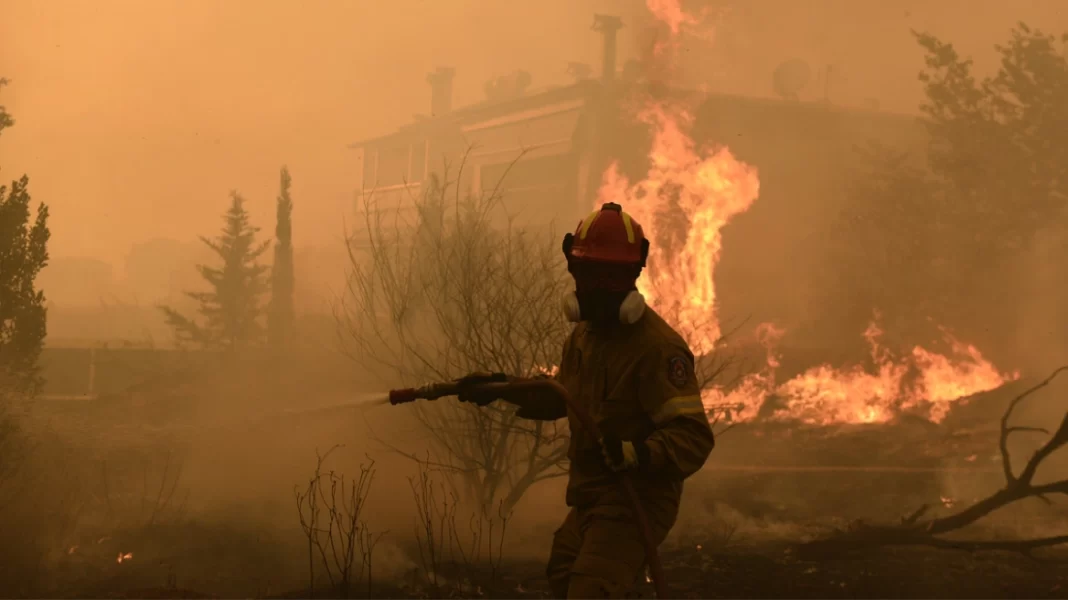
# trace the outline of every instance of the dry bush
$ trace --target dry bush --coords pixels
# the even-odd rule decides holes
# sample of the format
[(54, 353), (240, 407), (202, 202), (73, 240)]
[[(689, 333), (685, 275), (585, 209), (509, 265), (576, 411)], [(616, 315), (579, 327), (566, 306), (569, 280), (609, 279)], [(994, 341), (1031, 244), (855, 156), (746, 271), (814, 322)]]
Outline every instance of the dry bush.
[(452, 483), (451, 472), (433, 469), (429, 461), (419, 462), (418, 475), (409, 479), (416, 511), (415, 536), (421, 569), (421, 581), (412, 581), (414, 587), (426, 586), (426, 591), (436, 597), (477, 597), (496, 587), (504, 555), (504, 545), (512, 513), (506, 509), (503, 500), (499, 502), (495, 512), (488, 511), (484, 506), (470, 513), (466, 519), (460, 518), (460, 499)]
[(189, 492), (179, 489), (183, 471), (183, 462), (170, 448), (156, 456), (146, 453), (133, 460), (110, 461), (106, 459), (99, 461), (99, 487), (94, 498), (104, 510), (106, 528), (127, 531), (139, 531), (155, 526), (179, 522), (185, 516), (185, 504)]
[[(498, 189), (481, 195), (464, 195), (462, 161), (454, 179), (448, 165), (396, 206), (380, 206), (374, 193), (362, 198), (366, 251), (362, 253), (350, 239), (351, 276), (337, 315), (345, 352), (371, 372), (386, 373), (393, 383), (420, 384), (430, 380), (451, 380), (475, 371), (501, 372), (527, 377), (559, 362), (568, 326), (559, 309), (560, 297), (569, 290), (558, 240), (552, 233), (519, 228), (511, 218), (497, 218), (504, 210)], [(499, 403), (482, 408), (450, 401), (417, 404), (411, 409), (425, 429), (433, 451), (433, 466), (459, 475), (465, 500), (487, 509), (502, 501), (509, 511), (533, 483), (565, 474), (566, 428), (550, 423), (518, 419), (513, 408)], [(413, 454), (394, 447), (395, 451), (417, 461)], [(416, 218), (405, 219), (409, 208)]]
[(296, 488), (295, 496), (300, 523), (307, 541), (309, 580), (309, 597), (314, 597), (316, 581), (316, 563), (321, 566), (332, 588), (343, 598), (348, 598), (358, 583), (366, 578), (367, 597), (373, 597), (372, 584), (373, 551), (378, 542), (386, 532), (373, 533), (363, 518), (367, 500), (375, 474), (374, 461), (360, 465), (360, 474), (353, 480), (332, 470), (324, 472), (323, 467), (325, 461), (338, 445), (323, 454), (318, 454), (315, 470), (304, 491)]
[(80, 456), (62, 443), (50, 432), (34, 426), (26, 414), (16, 408), (3, 415), (3, 430), (0, 434), (0, 511), (0, 529), (8, 543), (0, 545), (0, 591), (6, 596), (46, 596), (55, 586), (52, 575), (55, 562), (65, 556), (87, 507), (85, 480), (80, 477), (79, 467), (83, 462)]

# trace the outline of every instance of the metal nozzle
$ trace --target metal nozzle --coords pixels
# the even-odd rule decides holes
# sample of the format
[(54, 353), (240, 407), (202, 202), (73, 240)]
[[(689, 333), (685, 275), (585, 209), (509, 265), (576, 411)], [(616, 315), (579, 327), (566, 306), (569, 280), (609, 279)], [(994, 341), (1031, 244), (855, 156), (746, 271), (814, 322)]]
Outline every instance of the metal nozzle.
[(414, 401), (420, 398), (418, 388), (407, 388), (403, 389), (391, 390), (388, 395), (390, 405), (397, 405)]
[(434, 400), (446, 396), (456, 395), (459, 390), (459, 385), (455, 382), (450, 382), (446, 383), (435, 383), (416, 388), (409, 388), (389, 391), (389, 401), (391, 405), (395, 405), (407, 403), (422, 399), (423, 400)]

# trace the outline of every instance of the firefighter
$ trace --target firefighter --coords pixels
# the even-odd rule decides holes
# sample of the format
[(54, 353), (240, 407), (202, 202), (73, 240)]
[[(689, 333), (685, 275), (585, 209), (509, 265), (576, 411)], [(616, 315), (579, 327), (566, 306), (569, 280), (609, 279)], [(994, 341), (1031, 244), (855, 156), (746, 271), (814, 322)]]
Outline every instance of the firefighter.
[[(646, 568), (643, 538), (615, 473), (630, 471), (658, 546), (676, 522), (684, 480), (702, 467), (714, 446), (713, 432), (701, 402), (692, 353), (682, 338), (647, 304), (635, 285), (648, 257), (649, 244), (640, 225), (615, 203), (607, 203), (581, 221), (575, 232), (564, 237), (563, 248), (576, 290), (563, 301), (567, 318), (576, 324), (566, 342), (556, 378), (592, 414), (604, 439), (591, 439), (561, 398), (550, 394), (527, 394), (499, 398), (518, 406), (518, 416), (542, 421), (568, 417), (571, 434), (568, 456), (571, 461), (565, 501), (571, 510), (554, 536), (546, 573), (556, 598), (625, 598)], [(476, 373), (461, 380), (460, 400), (485, 405), (497, 399), (475, 389), (476, 384), (503, 379), (504, 375)]]

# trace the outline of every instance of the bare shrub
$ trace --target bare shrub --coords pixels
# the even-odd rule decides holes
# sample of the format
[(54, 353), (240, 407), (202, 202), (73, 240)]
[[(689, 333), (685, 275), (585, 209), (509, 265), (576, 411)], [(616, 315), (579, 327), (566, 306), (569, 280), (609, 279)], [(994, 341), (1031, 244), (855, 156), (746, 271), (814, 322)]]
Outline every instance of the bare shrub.
[(472, 597), (484, 595), (485, 587), (492, 589), (496, 587), (504, 553), (504, 545), (512, 512), (506, 509), (503, 500), (498, 503), (495, 514), (481, 506), (470, 512), (466, 519), (461, 518), (461, 501), (451, 482), (450, 472), (434, 469), (429, 461), (421, 461), (416, 476), (408, 478), (416, 511), (415, 536), (422, 574), (423, 582), (434, 597)]
[(55, 587), (53, 569), (55, 561), (66, 554), (80, 522), (87, 509), (85, 480), (81, 477), (82, 458), (58, 440), (54, 434), (37, 426), (18, 408), (4, 415), (4, 430), (0, 435), (0, 455), (4, 470), (0, 475), (0, 530), (11, 543), (0, 545), (0, 588), (12, 596), (39, 596), (51, 594)]
[(366, 577), (367, 597), (372, 597), (372, 561), (374, 548), (385, 532), (374, 534), (362, 518), (375, 473), (374, 461), (360, 465), (360, 473), (354, 480), (332, 470), (323, 472), (324, 461), (340, 446), (335, 446), (322, 455), (318, 454), (315, 470), (303, 492), (298, 487), (294, 492), (301, 526), (308, 542), (309, 596), (314, 598), (316, 563), (320, 564), (331, 586), (344, 598), (348, 598), (354, 586)]
[(137, 464), (127, 461), (120, 462), (116, 470), (116, 463), (105, 459), (99, 462), (100, 484), (97, 500), (103, 506), (108, 527), (137, 530), (179, 521), (185, 516), (185, 503), (188, 498), (188, 491), (178, 492), (183, 472), (183, 462), (171, 449), (167, 449), (157, 461), (150, 455), (141, 456)]
[[(527, 377), (558, 363), (568, 326), (559, 309), (559, 299), (568, 289), (558, 241), (553, 233), (519, 228), (511, 217), (496, 218), (505, 212), (499, 188), (484, 194), (463, 193), (463, 161), (454, 178), (447, 163), (441, 176), (432, 176), (416, 191), (414, 187), (395, 205), (380, 203), (374, 192), (360, 199), (366, 238), (349, 240), (351, 276), (337, 315), (343, 344), (348, 355), (372, 372), (387, 372), (392, 379), (410, 384), (453, 379), (474, 371), (500, 372)], [(445, 401), (417, 404), (411, 409), (426, 431), (433, 450), (434, 466), (460, 476), (464, 497), (479, 507), (492, 507), (502, 500), (509, 511), (533, 483), (565, 474), (566, 429), (550, 423), (518, 419), (512, 406), (491, 405), (483, 408)], [(393, 450), (417, 462), (418, 457), (391, 445)]]

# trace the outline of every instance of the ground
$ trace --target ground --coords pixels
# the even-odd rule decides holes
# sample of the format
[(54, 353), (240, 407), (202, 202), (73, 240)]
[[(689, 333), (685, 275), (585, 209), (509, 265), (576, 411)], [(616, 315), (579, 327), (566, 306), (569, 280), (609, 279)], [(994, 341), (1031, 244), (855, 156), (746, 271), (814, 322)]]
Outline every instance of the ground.
[[(1068, 598), (1068, 570), (1061, 564), (1031, 560), (1015, 554), (969, 554), (951, 550), (904, 547), (879, 549), (854, 556), (803, 560), (797, 545), (859, 520), (893, 521), (927, 503), (939, 514), (958, 509), (1004, 485), (996, 450), (996, 417), (985, 415), (974, 423), (961, 419), (939, 427), (923, 422), (903, 422), (876, 426), (808, 428), (792, 425), (740, 427), (727, 435), (706, 469), (689, 480), (678, 524), (662, 551), (668, 584), (674, 598)], [(56, 549), (41, 593), (53, 597), (106, 598), (250, 597), (269, 598), (337, 597), (336, 588), (320, 580), (313, 595), (304, 585), (308, 571), (307, 550), (289, 504), (277, 519), (257, 517), (257, 507), (245, 501), (235, 513), (184, 515), (172, 510), (144, 526), (143, 472), (137, 467), (129, 499), (118, 493), (120, 464), (111, 459), (110, 494), (102, 490), (109, 512), (125, 499), (133, 526), (78, 536)], [(428, 586), (416, 550), (403, 547), (405, 531), (390, 533), (388, 553), (376, 553), (376, 578), (369, 594), (366, 582), (354, 582), (351, 597), (416, 598), (440, 597), (545, 598), (550, 596), (536, 544), (548, 545), (550, 529), (511, 539), (515, 550), (525, 550), (529, 560), (506, 560), (494, 575), (483, 569), (460, 587), (457, 576), (439, 568), (439, 588)], [(1023, 537), (1060, 532), (1068, 521), (1068, 512), (1056, 497), (1050, 504), (1029, 500), (980, 531), (967, 532), (972, 538)], [(380, 567), (389, 562), (403, 565), (386, 578)], [(0, 596), (26, 595), (17, 590), (0, 589)], [(165, 474), (152, 473), (150, 481), (167, 481)], [(643, 597), (652, 597), (651, 585), (642, 588)], [(1000, 415), (1000, 405), (992, 405), (991, 415)], [(129, 560), (116, 560), (127, 552), (134, 554)]]
[[(976, 555), (933, 549), (897, 548), (870, 553), (862, 557), (815, 562), (797, 560), (789, 547), (770, 545), (761, 548), (747, 547), (724, 551), (708, 552), (695, 549), (670, 551), (664, 557), (666, 574), (673, 597), (687, 598), (1068, 598), (1068, 571), (1061, 565), (1002, 554)], [(539, 564), (515, 564), (504, 573), (495, 591), (486, 589), (481, 597), (546, 598), (550, 595)], [(95, 590), (81, 597), (134, 598), (203, 598), (218, 597), (202, 590), (156, 587), (106, 591)], [(376, 587), (374, 597), (421, 598), (433, 596), (428, 590), (417, 590), (403, 583)], [(309, 597), (306, 589), (267, 597), (282, 598)], [(642, 597), (653, 598), (651, 586), (643, 586)], [(316, 597), (332, 597), (328, 590), (318, 590)], [(458, 597), (447, 592), (440, 595)]]

